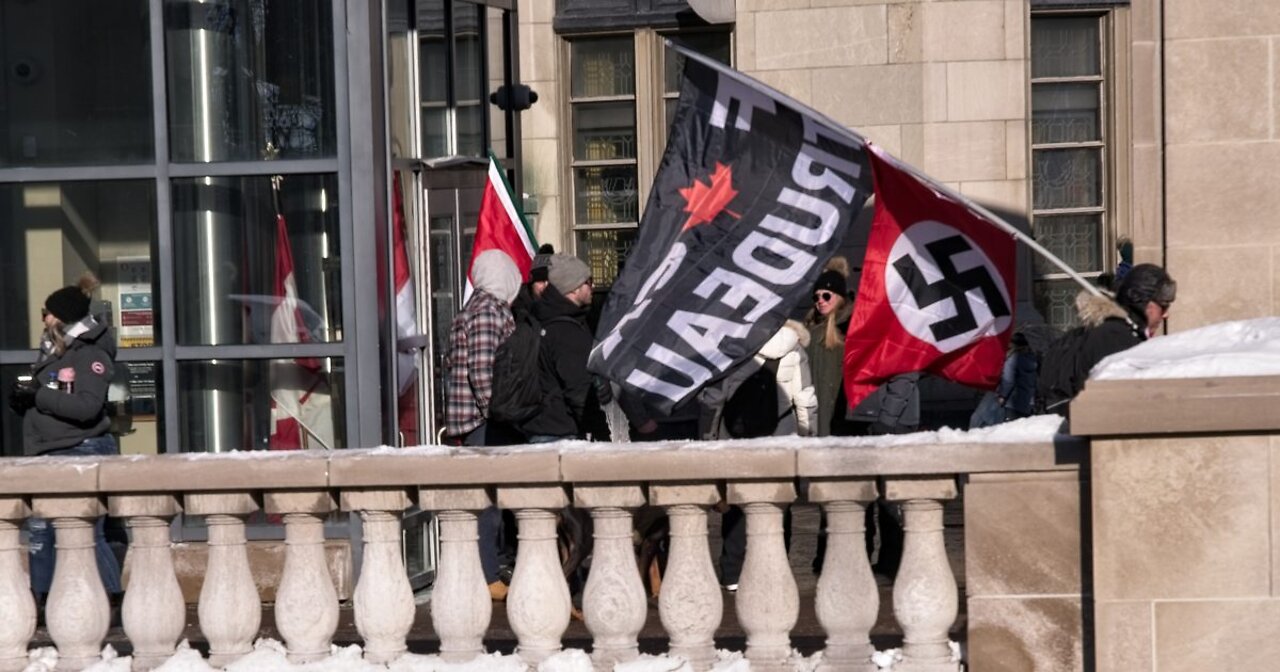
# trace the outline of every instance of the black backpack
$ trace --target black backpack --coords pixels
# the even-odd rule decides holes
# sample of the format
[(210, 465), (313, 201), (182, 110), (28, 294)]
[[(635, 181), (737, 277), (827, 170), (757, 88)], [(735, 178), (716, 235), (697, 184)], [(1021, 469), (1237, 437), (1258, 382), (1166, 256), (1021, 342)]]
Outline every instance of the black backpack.
[(1079, 393), (1085, 382), (1077, 375), (1078, 363), (1087, 332), (1085, 327), (1077, 326), (1056, 339), (1046, 349), (1040, 359), (1036, 388), (1035, 413), (1054, 413), (1065, 416), (1067, 412), (1067, 404)]
[(778, 411), (778, 386), (777, 379), (778, 359), (766, 359), (764, 363), (744, 380), (725, 402), (721, 416), (722, 426), (729, 435), (736, 438), (752, 438), (773, 435), (781, 418), (792, 410), (780, 415)]
[[(540, 357), (543, 326), (530, 315), (518, 317), (513, 333), (495, 349), (492, 373), (492, 392), (489, 405), (489, 419), (506, 424), (518, 424), (528, 420), (538, 413), (541, 408), (543, 397), (540, 375)], [(567, 317), (556, 317), (546, 322), (574, 321)]]

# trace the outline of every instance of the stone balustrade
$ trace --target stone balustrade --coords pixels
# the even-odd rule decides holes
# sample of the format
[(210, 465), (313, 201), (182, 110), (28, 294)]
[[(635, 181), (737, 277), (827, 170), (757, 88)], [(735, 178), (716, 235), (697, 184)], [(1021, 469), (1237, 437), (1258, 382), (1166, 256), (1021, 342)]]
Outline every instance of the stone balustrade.
[[(829, 538), (814, 609), (828, 636), (822, 670), (874, 671), (869, 635), (880, 600), (863, 545), (863, 510), (880, 496), (902, 505), (906, 546), (893, 595), (893, 611), (904, 633), (903, 659), (894, 669), (909, 672), (957, 671), (948, 643), (960, 597), (944, 548), (940, 508), (972, 474), (994, 479), (1077, 473), (1083, 443), (1065, 436), (1009, 441), (922, 434), (920, 445), (895, 436), (893, 446), (866, 440), (767, 439), (742, 442), (608, 445), (565, 443), (486, 453), (437, 447), (311, 452), (4, 460), (0, 477), (0, 671), (23, 669), (37, 616), (21, 556), (19, 526), (28, 515), (50, 518), (56, 530), (58, 564), (45, 611), (49, 636), (60, 652), (59, 670), (81, 669), (98, 658), (108, 629), (109, 602), (93, 566), (93, 518), (107, 512), (126, 521), (132, 535), (122, 626), (134, 649), (133, 669), (150, 669), (174, 653), (186, 613), (170, 556), (168, 523), (178, 513), (203, 516), (208, 526), (208, 563), (197, 611), (212, 666), (225, 666), (248, 652), (259, 632), (261, 605), (246, 556), (245, 519), (259, 509), (282, 519), (287, 553), (274, 605), (275, 623), (293, 662), (327, 657), (338, 620), (339, 600), (323, 556), (323, 519), (334, 511), (357, 513), (363, 526), (362, 569), (353, 596), (353, 611), (367, 661), (386, 664), (404, 653), (416, 606), (398, 545), (401, 515), (412, 505), (438, 513), (440, 549), (431, 620), (444, 659), (461, 663), (480, 654), (493, 609), (505, 607), (520, 656), (532, 666), (557, 652), (570, 620), (571, 601), (555, 543), (556, 515), (567, 504), (589, 511), (594, 523), (594, 556), (583, 600), (584, 622), (593, 639), (592, 662), (600, 670), (635, 658), (648, 607), (632, 544), (632, 514), (641, 505), (664, 507), (669, 515), (672, 541), (658, 609), (672, 654), (686, 658), (696, 671), (708, 669), (715, 660), (713, 639), (726, 599), (735, 599), (753, 671), (786, 669), (801, 597), (786, 557), (782, 527), (783, 510), (802, 495), (825, 509)], [(516, 566), (506, 603), (491, 603), (478, 560), (477, 513), (492, 504), (515, 511), (519, 539)], [(749, 540), (739, 592), (726, 598), (718, 585), (707, 540), (709, 510), (722, 500), (744, 508)], [(984, 557), (1005, 557), (1021, 540), (991, 538)]]

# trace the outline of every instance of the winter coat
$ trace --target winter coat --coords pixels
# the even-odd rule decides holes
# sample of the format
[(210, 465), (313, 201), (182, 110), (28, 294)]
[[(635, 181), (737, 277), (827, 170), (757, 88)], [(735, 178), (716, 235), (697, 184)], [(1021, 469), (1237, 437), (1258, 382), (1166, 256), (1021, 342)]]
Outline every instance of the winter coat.
[(846, 417), (851, 421), (871, 424), (870, 433), (877, 434), (906, 433), (916, 431), (920, 424), (920, 398), (918, 386), (920, 376), (917, 372), (897, 375), (878, 387), (874, 392), (859, 403)]
[(541, 326), (541, 338), (539, 366), (541, 386), (544, 397), (540, 412), (519, 427), (526, 436), (536, 435), (584, 437), (590, 426), (598, 425), (599, 404), (593, 379), (586, 367), (593, 340), (587, 321), (589, 307), (576, 305), (549, 284), (541, 298), (533, 304), (533, 315)]
[(710, 420), (704, 422), (704, 439), (728, 438), (728, 434), (720, 424), (720, 414), (724, 404), (743, 381), (754, 373), (769, 360), (776, 360), (777, 404), (778, 425), (772, 435), (779, 436), (794, 435), (811, 436), (816, 429), (818, 401), (813, 384), (806, 347), (809, 342), (809, 331), (799, 322), (789, 319), (760, 349), (744, 366), (740, 366), (722, 380), (721, 384), (709, 387), (699, 398)]
[(455, 316), (450, 328), (449, 352), (445, 360), (446, 380), (445, 426), (448, 436), (462, 437), (484, 424), (488, 417), (488, 406), (492, 393), (492, 373), (495, 350), (515, 330), (510, 304), (520, 289), (520, 271), (508, 256), (497, 250), (487, 250), (476, 257), (471, 270), (474, 291), (463, 310)]
[[(108, 328), (90, 316), (66, 328), (67, 350), (60, 356), (53, 355), (49, 346), (45, 351), (45, 356), (33, 366), (33, 379), (40, 384), (34, 400), (34, 406), (25, 413), (23, 421), (25, 455), (34, 456), (53, 450), (77, 445), (86, 439), (101, 436), (107, 433), (111, 423), (106, 411), (107, 390), (113, 375), (116, 346), (114, 337)], [(72, 378), (71, 391), (58, 388), (60, 379)]]
[(1123, 307), (1108, 296), (1098, 296), (1082, 291), (1076, 298), (1076, 306), (1081, 322), (1081, 331), (1070, 331), (1049, 347), (1041, 364), (1037, 387), (1045, 411), (1067, 415), (1068, 404), (1083, 388), (1094, 366), (1109, 355), (1126, 350), (1146, 340), (1145, 317)]
[[(843, 408), (837, 413), (837, 400), (842, 398), (844, 346), (829, 348), (824, 347), (822, 340), (825, 333), (825, 320), (808, 325), (809, 337), (806, 348), (811, 369), (814, 388), (818, 403), (813, 434), (817, 436), (827, 436), (833, 434), (832, 430), (833, 420), (838, 426), (843, 420)], [(837, 331), (843, 336), (847, 331), (853, 303), (846, 301), (836, 315)]]

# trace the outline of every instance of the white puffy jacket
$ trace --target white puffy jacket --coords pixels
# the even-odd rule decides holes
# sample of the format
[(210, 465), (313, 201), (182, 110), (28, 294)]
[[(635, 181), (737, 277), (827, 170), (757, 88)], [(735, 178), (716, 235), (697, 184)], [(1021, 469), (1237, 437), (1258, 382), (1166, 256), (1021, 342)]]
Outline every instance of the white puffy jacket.
[(762, 364), (767, 360), (778, 360), (777, 376), (780, 416), (790, 408), (796, 411), (781, 418), (774, 434), (778, 436), (797, 434), (801, 436), (810, 436), (816, 431), (818, 402), (814, 387), (806, 348), (810, 338), (808, 330), (800, 323), (789, 319), (761, 348), (755, 356), (756, 363)]

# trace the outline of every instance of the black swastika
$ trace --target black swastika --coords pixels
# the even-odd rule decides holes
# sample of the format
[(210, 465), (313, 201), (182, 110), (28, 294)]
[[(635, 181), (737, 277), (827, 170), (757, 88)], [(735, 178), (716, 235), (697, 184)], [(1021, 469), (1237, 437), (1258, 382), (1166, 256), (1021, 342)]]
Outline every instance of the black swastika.
[(911, 255), (907, 254), (894, 261), (893, 265), (922, 309), (944, 300), (953, 300), (957, 315), (929, 325), (937, 343), (977, 328), (972, 306), (964, 296), (971, 288), (980, 290), (994, 318), (1012, 314), (995, 281), (984, 266), (977, 266), (962, 272), (957, 271), (952, 259), (955, 255), (970, 251), (972, 247), (963, 236), (957, 235), (929, 242), (925, 246), (943, 278), (933, 283), (927, 281)]

